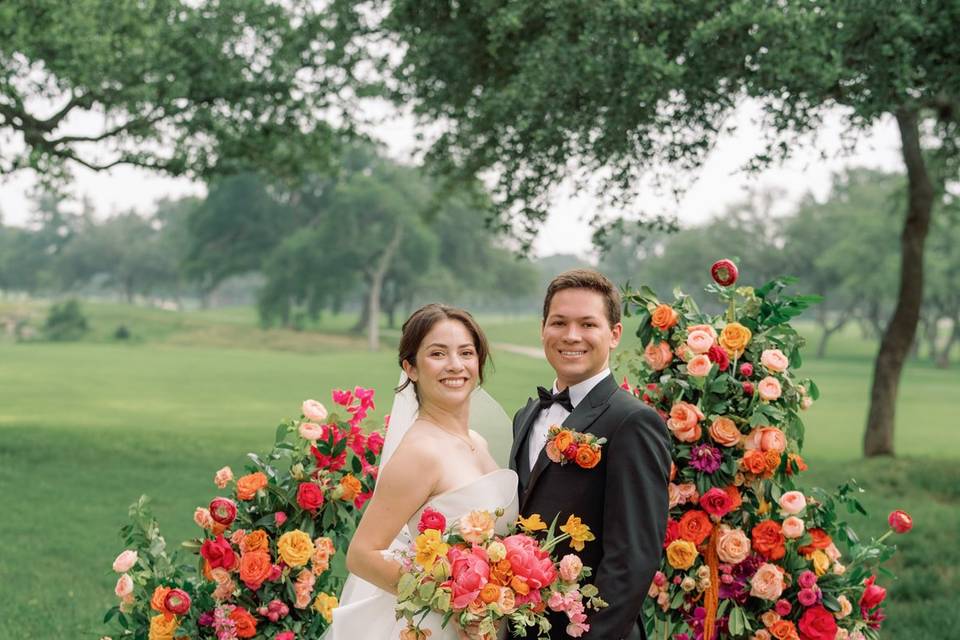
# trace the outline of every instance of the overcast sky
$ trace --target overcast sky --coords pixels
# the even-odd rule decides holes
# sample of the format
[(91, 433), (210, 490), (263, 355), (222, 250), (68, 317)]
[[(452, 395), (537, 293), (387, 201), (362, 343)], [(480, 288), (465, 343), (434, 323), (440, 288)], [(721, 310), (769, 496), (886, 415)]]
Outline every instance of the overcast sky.
[[(754, 122), (755, 110), (747, 104), (735, 116), (736, 132), (721, 138), (705, 166), (690, 179), (691, 186), (678, 204), (670, 197), (659, 196), (650, 189), (646, 190), (636, 209), (648, 212), (678, 211), (684, 223), (698, 222), (722, 212), (726, 206), (743, 198), (749, 188), (776, 186), (788, 192), (782, 210), (787, 210), (803, 193), (812, 192), (821, 200), (828, 192), (832, 174), (848, 166), (864, 166), (902, 172), (898, 133), (893, 119), (883, 121), (860, 137), (853, 154), (840, 156), (840, 136), (843, 129), (839, 113), (828, 119), (821, 131), (817, 145), (806, 145), (796, 150), (792, 159), (784, 165), (753, 177), (737, 171), (760, 145), (760, 129)], [(204, 193), (202, 185), (183, 179), (175, 179), (128, 167), (118, 167), (108, 172), (97, 173), (78, 167), (73, 192), (78, 196), (88, 196), (102, 216), (133, 209), (147, 214), (157, 199)], [(556, 195), (553, 211), (535, 245), (535, 254), (574, 253), (587, 256), (591, 248), (588, 222), (599, 205), (591, 196), (573, 194), (570, 188), (561, 188)], [(28, 219), (30, 206), (28, 198), (34, 183), (34, 177), (24, 171), (0, 183), (0, 211), (6, 224), (22, 224)], [(391, 157), (409, 162), (414, 150), (414, 128), (409, 118), (395, 117), (377, 126), (372, 133), (385, 141)], [(826, 151), (828, 158), (824, 161), (820, 151)]]

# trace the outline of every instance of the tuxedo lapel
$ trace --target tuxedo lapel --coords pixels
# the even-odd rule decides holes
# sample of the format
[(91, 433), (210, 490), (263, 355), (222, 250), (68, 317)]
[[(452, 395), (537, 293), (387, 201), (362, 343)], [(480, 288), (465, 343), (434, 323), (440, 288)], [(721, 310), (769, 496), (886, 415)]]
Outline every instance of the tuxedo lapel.
[(539, 403), (533, 399), (529, 399), (527, 404), (524, 408), (521, 416), (519, 429), (514, 437), (510, 453), (509, 463), (514, 470), (517, 471), (522, 483), (525, 483), (526, 479), (530, 472), (529, 464), (522, 455), (524, 451), (523, 444), (527, 438), (533, 423), (538, 413)]
[[(584, 399), (563, 422), (562, 426), (579, 432), (583, 432), (596, 422), (609, 406), (609, 400), (617, 388), (614, 378), (610, 375), (599, 382)], [(524, 500), (530, 495), (536, 482), (551, 462), (544, 448), (539, 455), (527, 481), (523, 483), (525, 487), (524, 494)], [(533, 421), (531, 419), (527, 426), (528, 430)]]

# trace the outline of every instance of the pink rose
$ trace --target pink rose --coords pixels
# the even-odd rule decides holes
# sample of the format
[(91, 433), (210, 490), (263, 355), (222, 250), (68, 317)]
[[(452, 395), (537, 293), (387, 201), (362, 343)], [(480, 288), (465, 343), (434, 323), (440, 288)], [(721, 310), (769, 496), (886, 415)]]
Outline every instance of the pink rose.
[(233, 472), (229, 466), (225, 466), (217, 471), (215, 475), (214, 482), (217, 487), (221, 489), (225, 488), (234, 478)]
[(801, 605), (808, 607), (810, 607), (818, 602), (818, 590), (811, 588), (801, 588), (798, 593), (797, 598)]
[(468, 552), (454, 547), (448, 552), (447, 557), (451, 564), (451, 587), (453, 598), (453, 608), (458, 609), (464, 609), (479, 596), (481, 590), (489, 581), (489, 562), (485, 552), (477, 546)]
[(576, 582), (583, 568), (583, 564), (579, 557), (573, 554), (566, 554), (561, 560), (559, 564), (559, 572), (562, 579), (567, 582)]
[(761, 364), (769, 371), (777, 373), (785, 371), (789, 364), (789, 360), (780, 349), (767, 349), (762, 352), (761, 357)]
[(119, 577), (115, 587), (115, 595), (120, 598), (125, 598), (133, 593), (134, 585), (132, 578), (127, 574), (125, 573)]
[(817, 584), (817, 577), (815, 573), (806, 569), (805, 571), (801, 572), (797, 579), (797, 584), (802, 588), (811, 588)]
[(761, 399), (767, 401), (776, 401), (781, 395), (782, 389), (779, 381), (775, 378), (769, 376), (762, 379), (758, 385), (758, 389)]
[(715, 336), (702, 329), (693, 329), (689, 331), (686, 344), (694, 354), (704, 354), (708, 352), (710, 348), (715, 342)]
[(314, 442), (322, 438), (325, 434), (326, 429), (321, 425), (311, 422), (301, 422), (298, 428), (299, 435), (306, 440)]
[(792, 608), (790, 601), (785, 599), (781, 599), (776, 602), (775, 606), (775, 610), (777, 614), (783, 617), (787, 616), (790, 612)]
[(660, 371), (667, 367), (672, 361), (673, 357), (673, 353), (668, 342), (661, 341), (660, 342), (648, 344), (644, 351), (644, 358), (649, 367), (655, 371)]
[(744, 445), (745, 449), (749, 450), (758, 449), (762, 451), (774, 451), (778, 453), (783, 453), (787, 445), (787, 439), (784, 433), (779, 429), (775, 427), (758, 427), (751, 432), (745, 440)]
[(210, 530), (215, 524), (208, 509), (201, 507), (196, 507), (193, 518), (195, 523), (200, 527), (206, 530)]
[(322, 422), (327, 418), (328, 413), (324, 405), (317, 401), (309, 399), (302, 403), (302, 413), (309, 421), (318, 422)]
[(798, 514), (804, 510), (806, 506), (806, 500), (804, 494), (799, 491), (788, 491), (782, 495), (778, 502), (783, 513), (790, 515), (794, 515)]
[(769, 563), (763, 563), (750, 580), (751, 588), (750, 594), (755, 597), (771, 601), (777, 600), (782, 594), (784, 587), (784, 581), (782, 573), (778, 567)]
[(125, 550), (118, 555), (114, 561), (112, 567), (115, 572), (120, 573), (124, 573), (130, 570), (136, 563), (138, 559), (138, 555), (136, 551), (130, 550)]
[(782, 526), (782, 531), (784, 536), (789, 539), (796, 539), (801, 537), (804, 533), (805, 529), (805, 525), (803, 520), (794, 516), (790, 516), (783, 521)]
[(744, 532), (738, 528), (732, 528), (726, 525), (721, 525), (717, 541), (717, 555), (722, 562), (734, 565), (744, 561), (749, 556), (751, 549), (751, 544), (750, 540)]
[(725, 491), (717, 487), (713, 487), (700, 497), (699, 502), (700, 506), (711, 516), (717, 519), (721, 518), (733, 508), (733, 501), (730, 495)]
[(680, 483), (677, 487), (681, 503), (690, 502), (697, 502), (699, 499), (699, 494), (694, 483)]
[(689, 375), (696, 377), (704, 377), (708, 375), (713, 365), (708, 356), (701, 354), (693, 357), (687, 364), (687, 371)]

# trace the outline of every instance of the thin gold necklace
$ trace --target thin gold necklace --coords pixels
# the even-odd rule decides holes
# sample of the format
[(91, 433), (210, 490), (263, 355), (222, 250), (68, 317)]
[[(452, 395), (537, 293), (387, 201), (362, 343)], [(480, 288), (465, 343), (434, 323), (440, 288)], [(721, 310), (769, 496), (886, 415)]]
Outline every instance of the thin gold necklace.
[(472, 452), (476, 453), (476, 448), (472, 441), (468, 436), (466, 437), (449, 430), (434, 420), (425, 416), (420, 413), (419, 418), (432, 424), (442, 431), (466, 443)]

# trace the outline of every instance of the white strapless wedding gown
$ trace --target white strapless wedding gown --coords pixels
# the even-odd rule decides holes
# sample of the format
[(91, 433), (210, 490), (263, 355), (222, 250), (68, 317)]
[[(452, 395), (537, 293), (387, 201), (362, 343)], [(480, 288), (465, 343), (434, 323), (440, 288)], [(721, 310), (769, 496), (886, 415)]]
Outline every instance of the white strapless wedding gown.
[[(456, 489), (434, 496), (414, 514), (391, 548), (409, 545), (418, 534), (417, 527), (422, 511), (430, 507), (444, 514), (449, 525), (470, 511), (505, 509), (504, 513), (497, 521), (497, 533), (502, 535), (518, 516), (518, 480), (515, 472), (507, 469), (498, 469)], [(352, 575), (348, 579), (340, 598), (340, 604), (333, 612), (333, 621), (321, 640), (398, 640), (401, 632), (406, 626), (405, 620), (397, 620), (395, 613), (396, 596)], [(435, 613), (429, 613), (420, 627), (431, 631), (430, 640), (457, 640), (457, 634), (452, 621), (445, 629), (441, 625), (442, 617)]]

